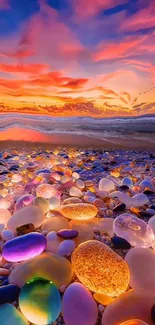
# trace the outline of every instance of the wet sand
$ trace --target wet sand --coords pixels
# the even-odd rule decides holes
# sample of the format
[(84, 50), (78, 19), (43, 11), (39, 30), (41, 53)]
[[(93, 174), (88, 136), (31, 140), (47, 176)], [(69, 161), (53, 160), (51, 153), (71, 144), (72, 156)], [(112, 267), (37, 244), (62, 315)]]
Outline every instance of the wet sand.
[(93, 137), (82, 135), (72, 134), (62, 133), (64, 134), (58, 133), (41, 133), (37, 131), (28, 129), (23, 129), (15, 127), (0, 132), (0, 149), (13, 148), (17, 148), (43, 147), (50, 148), (54, 146), (61, 146), (72, 147), (87, 148), (91, 147), (96, 148), (118, 148), (131, 149), (150, 150), (155, 149), (155, 143), (143, 139), (145, 138), (139, 139), (135, 139), (131, 134), (131, 137), (123, 137), (125, 138), (114, 136), (116, 137), (108, 137), (104, 139), (100, 139)]

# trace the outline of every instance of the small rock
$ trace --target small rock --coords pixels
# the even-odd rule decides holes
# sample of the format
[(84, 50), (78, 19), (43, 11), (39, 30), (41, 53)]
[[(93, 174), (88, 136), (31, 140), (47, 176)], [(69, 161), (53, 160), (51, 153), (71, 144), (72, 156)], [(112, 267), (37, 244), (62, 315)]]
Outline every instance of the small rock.
[(77, 237), (79, 232), (77, 230), (63, 229), (57, 232), (57, 234), (58, 236), (64, 239), (73, 239)]

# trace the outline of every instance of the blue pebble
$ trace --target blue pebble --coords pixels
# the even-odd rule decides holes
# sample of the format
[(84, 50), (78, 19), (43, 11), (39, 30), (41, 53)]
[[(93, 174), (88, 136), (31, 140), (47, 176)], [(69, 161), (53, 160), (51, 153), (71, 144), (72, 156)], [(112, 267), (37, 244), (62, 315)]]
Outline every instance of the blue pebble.
[(112, 242), (115, 247), (115, 248), (120, 249), (130, 249), (131, 247), (130, 243), (126, 240), (123, 238), (116, 236), (115, 235), (112, 239)]
[(20, 290), (16, 285), (10, 284), (9, 285), (5, 285), (0, 287), (0, 304), (9, 303), (13, 302), (14, 301), (18, 298)]

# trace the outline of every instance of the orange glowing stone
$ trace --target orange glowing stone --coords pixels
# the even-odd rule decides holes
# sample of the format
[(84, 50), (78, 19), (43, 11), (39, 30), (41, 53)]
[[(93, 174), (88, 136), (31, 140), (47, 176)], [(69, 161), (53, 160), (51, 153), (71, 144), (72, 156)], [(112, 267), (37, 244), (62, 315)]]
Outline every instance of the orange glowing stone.
[(134, 320), (129, 320), (122, 323), (119, 325), (148, 325), (148, 323), (141, 321), (143, 320), (136, 319)]
[(60, 211), (63, 216), (69, 219), (85, 220), (88, 219), (94, 218), (97, 214), (98, 211), (96, 207), (90, 204), (82, 203), (78, 203), (76, 204), (71, 204), (65, 205), (60, 208)]
[(106, 245), (101, 242), (95, 240), (91, 240), (81, 244), (77, 247), (73, 253), (71, 258), (72, 262), (73, 270), (76, 275), (81, 282), (91, 291), (106, 295), (113, 297), (118, 296), (127, 290), (129, 282), (130, 275), (128, 266), (126, 262), (122, 258)]
[(105, 306), (109, 305), (114, 299), (113, 297), (107, 296), (99, 293), (95, 293), (93, 296), (94, 299), (99, 303)]

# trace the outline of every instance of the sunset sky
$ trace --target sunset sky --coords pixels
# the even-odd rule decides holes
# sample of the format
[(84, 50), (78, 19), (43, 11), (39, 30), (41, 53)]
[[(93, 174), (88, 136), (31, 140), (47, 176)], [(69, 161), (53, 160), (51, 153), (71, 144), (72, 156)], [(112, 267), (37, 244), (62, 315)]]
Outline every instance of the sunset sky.
[(127, 116), (141, 114), (155, 113), (155, 0), (0, 0), (0, 112), (24, 112), (46, 114), (57, 116), (113, 116), (120, 115)]

